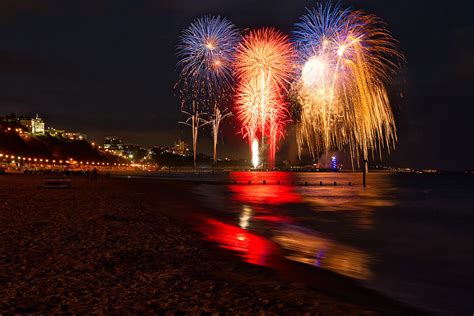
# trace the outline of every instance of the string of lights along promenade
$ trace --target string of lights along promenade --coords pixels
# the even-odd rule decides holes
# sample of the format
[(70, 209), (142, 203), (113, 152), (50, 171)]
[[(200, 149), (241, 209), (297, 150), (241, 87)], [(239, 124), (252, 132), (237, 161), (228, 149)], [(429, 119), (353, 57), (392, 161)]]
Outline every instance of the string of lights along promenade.
[(193, 147), (196, 154), (199, 128), (212, 123), (214, 142), (214, 160), (217, 156), (216, 147), (221, 119), (230, 115), (232, 110), (239, 125), (238, 131), (248, 143), (251, 158), (254, 168), (259, 168), (265, 161), (270, 169), (275, 167), (275, 157), (281, 139), (285, 136), (287, 127), (291, 124), (296, 124), (296, 138), (300, 159), (304, 148), (308, 148), (309, 152), (315, 160), (323, 153), (333, 150), (348, 151), (353, 165), (368, 160), (370, 155), (393, 149), (397, 140), (395, 123), (386, 88), (405, 58), (397, 49), (397, 41), (393, 38), (380, 18), (359, 10), (345, 9), (327, 2), (305, 11), (289, 36), (270, 26), (241, 32), (228, 20), (219, 16), (205, 16), (194, 21), (181, 35), (178, 46), (178, 64), (181, 74), (177, 86), (181, 103), (181, 111), (189, 117), (184, 123), (192, 128)]

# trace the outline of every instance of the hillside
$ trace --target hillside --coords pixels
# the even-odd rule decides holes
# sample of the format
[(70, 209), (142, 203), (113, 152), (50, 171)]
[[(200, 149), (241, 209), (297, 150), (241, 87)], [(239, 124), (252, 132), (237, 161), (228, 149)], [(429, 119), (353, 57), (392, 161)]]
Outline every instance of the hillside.
[(30, 135), (26, 137), (15, 132), (15, 128), (22, 128), (22, 125), (0, 122), (0, 153), (21, 156), (50, 159), (65, 160), (72, 158), (79, 161), (114, 162), (124, 162), (118, 157), (100, 152), (85, 140), (71, 140), (60, 137), (54, 137), (47, 134), (41, 135)]

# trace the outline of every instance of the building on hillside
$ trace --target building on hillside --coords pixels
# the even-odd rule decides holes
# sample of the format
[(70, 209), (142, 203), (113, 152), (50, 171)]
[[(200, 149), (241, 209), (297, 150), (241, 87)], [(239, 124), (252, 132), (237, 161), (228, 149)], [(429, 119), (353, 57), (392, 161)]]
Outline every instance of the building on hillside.
[(183, 156), (187, 156), (191, 154), (191, 152), (189, 148), (189, 145), (182, 140), (178, 140), (175, 144), (173, 148), (173, 154), (175, 154)]
[(48, 127), (45, 132), (46, 133), (53, 137), (63, 137), (66, 132), (65, 130), (59, 130), (52, 127)]
[(119, 138), (115, 136), (109, 136), (105, 138), (103, 146), (104, 149), (115, 150), (122, 150), (123, 148), (123, 141)]
[(37, 134), (44, 134), (45, 132), (45, 124), (43, 120), (36, 113), (36, 117), (34, 118), (20, 117), (18, 120), (20, 124), (27, 128), (30, 133)]
[(31, 131), (31, 118), (27, 117), (20, 117), (19, 119), (18, 117), (18, 122), (22, 125), (29, 131)]

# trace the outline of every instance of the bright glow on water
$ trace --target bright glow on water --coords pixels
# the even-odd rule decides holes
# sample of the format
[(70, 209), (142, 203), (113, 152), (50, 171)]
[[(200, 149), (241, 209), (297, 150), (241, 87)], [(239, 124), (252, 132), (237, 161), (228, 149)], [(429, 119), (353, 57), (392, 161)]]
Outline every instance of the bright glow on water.
[(471, 246), (474, 242), (474, 178), (462, 175), (433, 175), (368, 173), (367, 188), (362, 188), (362, 174), (342, 173), (235, 172), (230, 174), (230, 185), (199, 185), (197, 192), (206, 206), (215, 211), (203, 216), (203, 224), (199, 229), (206, 234), (206, 238), (236, 252), (246, 262), (272, 267), (276, 258), (283, 258), (315, 266), (357, 279), (367, 287), (373, 288), (397, 299), (430, 310), (454, 314), (469, 312), (474, 291), (471, 285), (474, 280), (474, 253)]

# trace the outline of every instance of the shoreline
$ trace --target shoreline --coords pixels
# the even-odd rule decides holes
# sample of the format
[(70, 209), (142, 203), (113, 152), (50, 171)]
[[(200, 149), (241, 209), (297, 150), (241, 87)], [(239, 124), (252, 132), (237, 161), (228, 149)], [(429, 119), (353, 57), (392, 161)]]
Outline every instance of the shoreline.
[(0, 313), (57, 312), (112, 312), (116, 311), (145, 312), (277, 313), (370, 314), (424, 314), (420, 310), (404, 305), (371, 290), (359, 287), (349, 278), (302, 264), (293, 263), (295, 276), (285, 276), (271, 269), (240, 262), (233, 253), (207, 241), (183, 218), (193, 211), (204, 207), (196, 204), (191, 190), (193, 183), (154, 179), (137, 179), (101, 178), (96, 182), (88, 181), (81, 177), (72, 177), (73, 188), (61, 190), (40, 189), (44, 176), (20, 175), (0, 176), (0, 198), (4, 201), (0, 213), (2, 229), (1, 247), (5, 250), (0, 268), (7, 273), (0, 280)]

